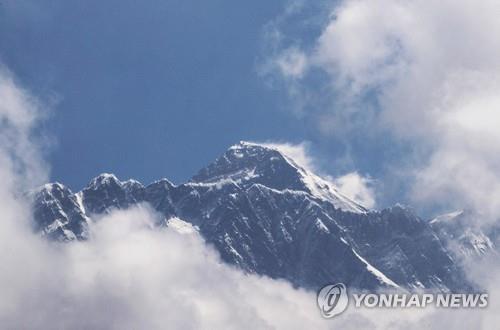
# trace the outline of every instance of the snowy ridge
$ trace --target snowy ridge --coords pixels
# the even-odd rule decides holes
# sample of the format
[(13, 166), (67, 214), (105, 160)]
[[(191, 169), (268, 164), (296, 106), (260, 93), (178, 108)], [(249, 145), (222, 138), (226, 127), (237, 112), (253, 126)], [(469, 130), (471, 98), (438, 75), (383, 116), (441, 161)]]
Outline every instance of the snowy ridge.
[(348, 242), (343, 238), (341, 238), (341, 241), (350, 247), (355, 256), (364, 264), (365, 264), (367, 270), (371, 273), (376, 276), (377, 279), (382, 283), (387, 285), (388, 287), (399, 288), (399, 286), (395, 282), (390, 279), (379, 270), (373, 266), (367, 261), (358, 253), (354, 250), (356, 249), (351, 248)]
[(302, 180), (306, 186), (310, 191), (312, 195), (318, 198), (332, 203), (335, 207), (345, 211), (356, 213), (366, 213), (368, 210), (360, 204), (350, 199), (338, 191), (332, 183), (302, 168), (298, 168), (302, 175), (303, 175)]
[(106, 184), (115, 183), (122, 185), (122, 183), (114, 174), (108, 173), (103, 173), (98, 176), (90, 181), (89, 185), (86, 187), (89, 189), (96, 189), (101, 186)]

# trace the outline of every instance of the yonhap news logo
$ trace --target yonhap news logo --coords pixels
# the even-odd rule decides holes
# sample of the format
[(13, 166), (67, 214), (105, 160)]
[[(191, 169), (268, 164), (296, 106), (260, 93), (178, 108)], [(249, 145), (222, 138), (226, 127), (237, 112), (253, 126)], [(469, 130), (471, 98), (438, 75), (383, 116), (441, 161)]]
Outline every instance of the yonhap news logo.
[(317, 300), (318, 306), (320, 309), (322, 316), (326, 318), (331, 318), (345, 311), (348, 305), (349, 300), (346, 287), (343, 283), (338, 283), (325, 286), (318, 293)]
[(344, 312), (347, 308), (351, 299), (353, 302), (352, 306), (356, 308), (424, 308), (431, 305), (440, 308), (487, 308), (489, 295), (486, 293), (409, 293), (405, 292), (383, 293), (353, 293), (350, 297), (347, 291), (347, 287), (342, 283), (325, 285), (317, 294), (317, 302), (321, 315), (325, 318), (332, 318)]

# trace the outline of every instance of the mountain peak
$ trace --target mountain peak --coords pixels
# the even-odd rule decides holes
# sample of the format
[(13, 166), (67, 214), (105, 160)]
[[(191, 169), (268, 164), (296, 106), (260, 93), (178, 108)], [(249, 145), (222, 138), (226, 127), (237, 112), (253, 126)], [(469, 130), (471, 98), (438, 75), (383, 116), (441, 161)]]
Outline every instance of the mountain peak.
[(252, 146), (257, 147), (265, 147), (265, 144), (261, 143), (254, 142), (250, 141), (241, 140), (236, 144), (231, 146), (229, 149), (235, 148), (252, 147)]
[(301, 167), (296, 159), (288, 153), (283, 150), (282, 146), (278, 143), (262, 143), (247, 141), (241, 141), (238, 143), (229, 147), (226, 153), (231, 152), (229, 153), (244, 154), (253, 154), (257, 152), (264, 153), (268, 154), (270, 156), (279, 154), (279, 155), (287, 160), (292, 166), (297, 167)]
[(232, 146), (227, 149), (224, 155), (229, 156), (233, 156), (237, 158), (250, 157), (261, 157), (265, 156), (269, 157), (278, 156), (285, 157), (285, 154), (278, 149), (275, 145), (264, 143), (260, 143), (245, 141), (240, 141), (240, 142)]
[(279, 151), (276, 145), (268, 143), (262, 143), (250, 141), (246, 141), (242, 140), (238, 142), (239, 143), (233, 145), (228, 148), (228, 150), (233, 150), (250, 149), (255, 148), (253, 149), (258, 149), (272, 151)]
[(90, 189), (94, 190), (97, 189), (102, 186), (115, 185), (121, 186), (121, 182), (114, 174), (108, 173), (102, 173), (90, 181), (90, 182), (85, 189)]
[(45, 184), (39, 188), (37, 188), (41, 191), (44, 191), (51, 192), (55, 190), (58, 191), (66, 190), (69, 189), (62, 184), (56, 181), (56, 182), (49, 183)]
[(307, 192), (313, 197), (330, 202), (337, 208), (352, 212), (364, 213), (368, 210), (363, 206), (340, 193), (332, 183), (316, 175), (309, 170), (301, 166), (292, 158), (280, 149), (279, 145), (242, 141), (232, 146), (221, 156), (212, 163), (201, 170), (192, 178), (191, 182), (208, 184), (223, 183), (231, 183), (246, 188), (254, 184), (260, 184), (271, 189)]
[(223, 180), (226, 182), (232, 181), (237, 184), (244, 187), (256, 183), (262, 184), (271, 188), (281, 190), (288, 189), (301, 190), (303, 186), (300, 180), (300, 175), (297, 168), (288, 161), (283, 154), (276, 150), (265, 145), (245, 141), (241, 141), (227, 149), (225, 153), (219, 157), (212, 163), (198, 172), (190, 181), (198, 183), (215, 183)]
[(58, 182), (51, 182), (53, 183), (48, 183), (38, 187), (32, 190), (27, 193), (27, 196), (41, 196), (44, 198), (51, 198), (55, 196), (57, 198), (64, 196), (68, 196), (72, 194), (71, 190), (69, 188)]
[(443, 241), (452, 246), (451, 252), (460, 258), (466, 258), (483, 255), (495, 249), (495, 228), (490, 228), (487, 226), (481, 226), (481, 222), (477, 220), (482, 216), (479, 213), (469, 209), (462, 209), (437, 216), (429, 222), (432, 227)]

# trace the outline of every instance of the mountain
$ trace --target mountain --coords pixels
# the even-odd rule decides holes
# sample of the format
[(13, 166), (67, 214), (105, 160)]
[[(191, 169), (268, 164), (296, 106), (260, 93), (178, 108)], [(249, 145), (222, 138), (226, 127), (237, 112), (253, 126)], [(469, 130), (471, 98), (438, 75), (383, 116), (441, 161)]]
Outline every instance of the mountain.
[(442, 241), (446, 243), (448, 249), (452, 252), (456, 259), (465, 261), (471, 258), (476, 258), (491, 254), (499, 254), (498, 247), (500, 243), (500, 227), (493, 225), (483, 225), (488, 221), (481, 221), (482, 216), (476, 212), (469, 210), (460, 210), (447, 213), (430, 220), (430, 224)]
[(278, 147), (262, 144), (242, 142), (230, 148), (212, 163), (198, 172), (189, 182), (175, 186), (165, 178), (145, 186), (135, 180), (121, 181), (112, 174), (102, 174), (94, 179), (81, 191), (74, 193), (59, 183), (47, 184), (28, 194), (33, 202), (35, 229), (52, 240), (68, 241), (89, 239), (88, 226), (100, 216), (116, 209), (125, 209), (139, 203), (148, 203), (163, 217), (156, 225), (196, 229), (208, 243), (213, 245), (220, 254), (223, 261), (249, 272), (287, 280), (297, 286), (315, 290), (327, 283), (342, 282), (351, 287), (373, 290), (383, 287), (399, 287), (411, 290), (421, 288), (437, 289), (443, 291), (460, 291), (471, 287), (446, 244), (436, 233), (429, 222), (421, 219), (409, 209), (399, 205), (379, 211), (370, 210), (343, 195), (333, 184), (302, 167)]

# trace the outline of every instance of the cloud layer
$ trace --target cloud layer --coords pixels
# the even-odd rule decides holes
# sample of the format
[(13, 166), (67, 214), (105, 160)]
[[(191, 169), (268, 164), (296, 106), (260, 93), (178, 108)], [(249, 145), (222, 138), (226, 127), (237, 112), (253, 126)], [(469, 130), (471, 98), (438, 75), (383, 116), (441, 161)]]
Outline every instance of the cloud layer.
[(254, 276), (248, 276), (237, 270), (223, 265), (212, 250), (195, 234), (182, 234), (170, 229), (159, 230), (153, 229), (154, 215), (144, 207), (114, 213), (98, 221), (92, 228), (92, 241), (54, 246), (38, 240), (34, 237), (28, 237), (20, 244), (8, 241), (10, 249), (22, 248), (14, 260), (5, 265), (6, 257), (2, 256), (7, 273), (3, 272), (2, 277), (13, 275), (9, 278), (7, 292), (3, 291), (3, 304), (0, 308), (0, 322), (5, 327), (68, 329), (135, 329), (139, 328), (156, 329), (212, 329), (216, 328), (241, 329), (301, 328), (307, 324), (323, 327), (311, 293), (294, 289), (287, 283)]

